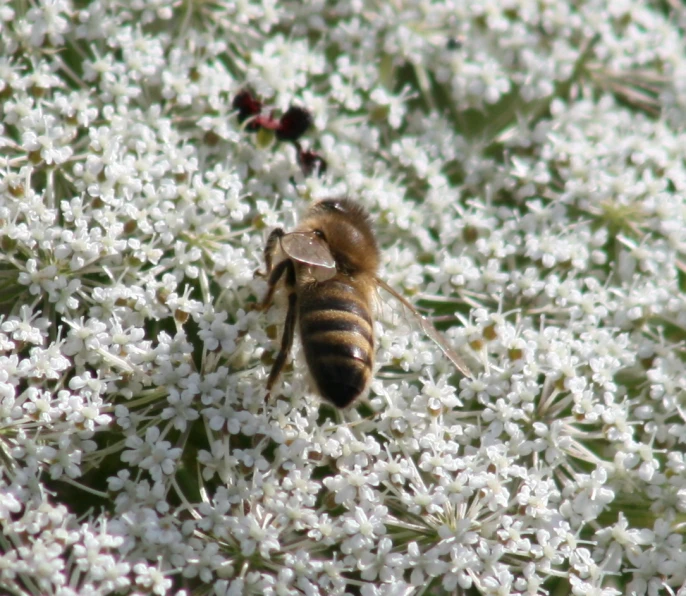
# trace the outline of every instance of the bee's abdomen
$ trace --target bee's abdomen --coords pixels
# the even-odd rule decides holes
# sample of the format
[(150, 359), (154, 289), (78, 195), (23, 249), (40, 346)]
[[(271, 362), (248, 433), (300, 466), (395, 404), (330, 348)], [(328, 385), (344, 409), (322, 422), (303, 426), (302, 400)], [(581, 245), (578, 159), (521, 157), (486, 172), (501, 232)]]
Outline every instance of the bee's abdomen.
[(365, 390), (371, 378), (374, 355), (373, 324), (367, 297), (352, 284), (336, 279), (319, 284), (315, 291), (301, 294), (300, 313), (300, 331), (307, 363), (321, 396), (340, 407), (346, 407)]

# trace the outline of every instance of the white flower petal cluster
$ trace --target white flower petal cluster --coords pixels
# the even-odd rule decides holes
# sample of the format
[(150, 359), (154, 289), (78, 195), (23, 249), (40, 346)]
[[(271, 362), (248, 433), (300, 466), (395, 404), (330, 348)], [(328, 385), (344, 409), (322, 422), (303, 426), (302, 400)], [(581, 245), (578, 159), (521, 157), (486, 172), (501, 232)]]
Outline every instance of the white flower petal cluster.
[[(686, 502), (686, 69), (684, 12), (677, 3), (400, 0), (393, 2), (179, 2), (34, 0), (0, 7), (0, 593), (60, 596), (126, 594), (298, 595), (541, 594), (660, 594), (686, 590), (685, 524)], [(283, 307), (260, 313), (264, 240), (272, 227), (291, 228), (312, 200), (349, 195), (369, 209), (382, 248), (382, 278), (428, 313), (475, 375), (465, 379), (395, 300), (380, 300), (375, 327), (378, 353), (368, 399), (339, 412), (314, 395), (298, 342), (269, 403), (264, 390), (283, 327)], [(313, 123), (298, 143), (278, 139), (278, 119), (292, 107), (308, 109)], [(245, 120), (233, 100), (246, 90), (262, 110)]]

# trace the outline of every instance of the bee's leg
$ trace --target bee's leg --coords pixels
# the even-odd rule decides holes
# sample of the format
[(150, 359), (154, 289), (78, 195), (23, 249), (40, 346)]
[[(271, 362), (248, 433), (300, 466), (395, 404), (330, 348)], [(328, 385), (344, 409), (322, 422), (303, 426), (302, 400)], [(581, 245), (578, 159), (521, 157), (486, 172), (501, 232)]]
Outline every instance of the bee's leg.
[(272, 260), (278, 241), (286, 234), (282, 228), (276, 228), (269, 234), (264, 250), (264, 257), (266, 268), (266, 272), (262, 273), (259, 269), (255, 271), (255, 277), (265, 277), (271, 274), (272, 268)]
[(288, 300), (288, 309), (284, 326), (280, 349), (272, 366), (267, 383), (267, 393), (264, 400), (269, 399), (273, 387), (280, 375), (292, 346), (297, 316), (297, 294), (295, 290), (296, 278), (294, 265), (289, 259), (279, 264), (274, 271), (275, 274), (284, 263), (285, 265), (282, 270), (286, 270), (286, 287), (289, 291)]
[[(256, 306), (256, 310), (261, 311), (267, 310), (270, 306), (278, 283), (283, 274), (289, 269), (293, 269), (293, 279), (295, 276), (292, 262), (288, 259), (287, 259), (280, 262), (274, 269), (270, 269), (268, 280), (268, 287), (267, 292), (261, 303)], [(288, 284), (289, 272), (287, 275), (287, 288), (291, 288)], [(294, 281), (292, 285), (294, 286)]]

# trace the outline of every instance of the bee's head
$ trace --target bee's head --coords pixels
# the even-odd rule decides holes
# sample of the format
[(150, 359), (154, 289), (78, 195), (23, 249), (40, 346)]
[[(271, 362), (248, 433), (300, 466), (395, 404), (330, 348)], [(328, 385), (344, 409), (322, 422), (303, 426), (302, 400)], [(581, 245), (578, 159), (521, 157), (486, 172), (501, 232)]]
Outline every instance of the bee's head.
[(346, 198), (340, 199), (327, 199), (316, 203), (310, 207), (299, 229), (309, 231), (315, 231), (326, 241), (340, 271), (350, 275), (361, 273), (375, 275), (379, 265), (379, 252), (369, 216), (365, 209), (353, 200)]

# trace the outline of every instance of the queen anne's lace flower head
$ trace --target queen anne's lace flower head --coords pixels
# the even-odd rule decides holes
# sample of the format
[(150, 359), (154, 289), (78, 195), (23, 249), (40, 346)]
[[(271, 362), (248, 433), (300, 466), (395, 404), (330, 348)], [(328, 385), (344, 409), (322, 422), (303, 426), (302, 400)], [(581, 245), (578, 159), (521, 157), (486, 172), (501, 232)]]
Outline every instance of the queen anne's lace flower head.
[[(683, 11), (678, 3), (602, 2), (281, 2), (200, 3), (39, 0), (0, 5), (0, 496), (0, 592), (23, 594), (414, 594), (675, 593), (686, 584), (683, 513), (686, 509), (684, 370), (686, 207), (686, 66)], [(380, 299), (375, 326), (377, 362), (368, 400), (345, 412), (332, 411), (312, 394), (298, 344), (270, 403), (264, 403), (266, 378), (280, 340), (283, 310), (258, 313), (264, 238), (275, 225), (290, 229), (311, 200), (348, 195), (370, 211), (383, 255), (382, 278), (428, 313), (477, 374), (464, 379), (396, 303)]]

